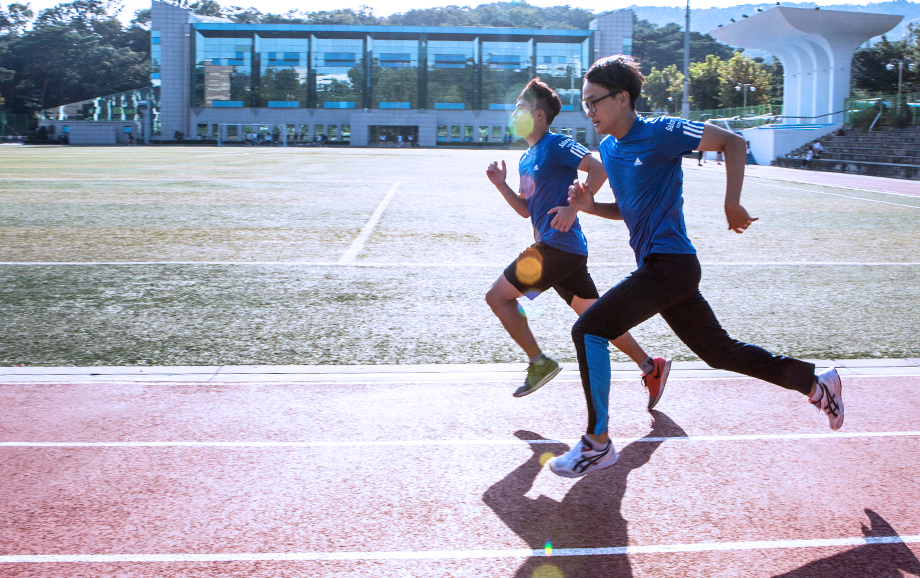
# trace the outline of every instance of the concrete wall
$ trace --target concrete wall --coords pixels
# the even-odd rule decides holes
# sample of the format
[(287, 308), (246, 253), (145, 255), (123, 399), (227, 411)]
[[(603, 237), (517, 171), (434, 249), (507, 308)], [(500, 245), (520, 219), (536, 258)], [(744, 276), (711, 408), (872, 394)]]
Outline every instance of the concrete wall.
[[(106, 145), (129, 144), (129, 134), (124, 132), (124, 128), (130, 128), (135, 137), (140, 134), (141, 126), (139, 121), (52, 121), (44, 120), (40, 122), (40, 126), (54, 126), (55, 130), (54, 135), (58, 138), (67, 133), (70, 145)], [(68, 128), (70, 132), (64, 133), (64, 127)]]
[(784, 93), (783, 116), (794, 117), (788, 121), (796, 124), (807, 122), (818, 124), (841, 121), (844, 101), (850, 94), (851, 59), (856, 48), (873, 37), (881, 35), (895, 27), (904, 17), (894, 15), (784, 7), (779, 6), (710, 31), (713, 37), (734, 46), (770, 51), (782, 63), (784, 72)]
[(189, 54), (190, 44), (190, 11), (158, 1), (152, 1), (152, 29), (160, 32), (161, 44), (161, 87), (160, 100), (161, 122), (161, 134), (153, 139), (173, 140), (176, 132), (183, 132), (187, 137), (191, 136), (187, 112), (190, 106), (191, 80), (190, 66), (191, 58)]
[[(302, 129), (309, 141), (313, 139), (317, 124), (325, 127), (349, 125), (351, 134), (351, 146), (368, 146), (369, 127), (378, 125), (391, 126), (417, 126), (419, 130), (419, 147), (433, 147), (437, 145), (437, 126), (448, 126), (473, 127), (473, 142), (480, 142), (479, 127), (489, 127), (490, 142), (492, 127), (501, 127), (504, 135), (510, 120), (511, 111), (407, 110), (389, 110), (367, 109), (345, 110), (323, 109), (228, 108), (197, 108), (190, 111), (188, 123), (191, 138), (198, 134), (198, 124), (208, 125), (210, 134), (215, 138), (218, 124), (257, 125), (292, 125)], [(580, 112), (562, 112), (553, 123), (554, 128), (573, 128), (573, 136), (577, 129), (584, 129), (587, 142), (595, 147), (599, 140), (590, 121)]]
[(589, 59), (591, 63), (603, 57), (618, 54), (631, 54), (631, 49), (634, 11), (630, 9), (622, 9), (599, 17), (589, 23), (589, 30), (596, 30), (594, 52)]
[(749, 141), (756, 164), (761, 165), (768, 165), (778, 157), (786, 154), (806, 144), (842, 128), (842, 123), (833, 125), (822, 125), (791, 127), (785, 127), (781, 125), (769, 125), (747, 129), (741, 131), (742, 137)]

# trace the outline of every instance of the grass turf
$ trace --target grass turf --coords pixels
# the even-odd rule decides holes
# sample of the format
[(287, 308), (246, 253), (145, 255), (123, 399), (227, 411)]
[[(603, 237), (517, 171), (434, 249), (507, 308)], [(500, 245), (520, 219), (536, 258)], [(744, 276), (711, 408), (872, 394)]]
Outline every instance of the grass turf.
[[(454, 363), (522, 361), (523, 357), (488, 309), (482, 296), (503, 267), (533, 240), (528, 221), (516, 216), (484, 176), (491, 160), (506, 160), (513, 187), (520, 151), (291, 149), (61, 148), (9, 147), (0, 161), (0, 262), (1, 364), (6, 365), (139, 365)], [(736, 337), (784, 354), (813, 358), (920, 357), (913, 329), (918, 325), (920, 230), (920, 199), (748, 178), (741, 201), (760, 220), (743, 236), (726, 232), (722, 210), (724, 175), (685, 166), (685, 207), (688, 229), (704, 264), (703, 290), (723, 324)], [(623, 223), (584, 217), (593, 276), (602, 292), (631, 270), (632, 257)], [(542, 348), (564, 362), (575, 359), (568, 330), (576, 317), (551, 291), (524, 305)], [(686, 360), (695, 358), (656, 317), (633, 332), (649, 352)], [(399, 187), (353, 265), (337, 264), (394, 182)]]

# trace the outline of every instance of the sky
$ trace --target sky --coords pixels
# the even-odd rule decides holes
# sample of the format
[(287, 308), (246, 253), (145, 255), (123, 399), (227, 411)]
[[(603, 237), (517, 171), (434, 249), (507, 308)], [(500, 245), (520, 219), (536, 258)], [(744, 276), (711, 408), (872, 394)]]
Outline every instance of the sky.
[[(479, 0), (468, 2), (461, 0), (444, 0), (440, 2), (433, 0), (340, 0), (322, 9), (339, 9), (346, 8), (359, 9), (361, 5), (372, 5), (374, 15), (384, 16), (416, 9), (450, 5), (473, 6), (489, 3), (493, 0)], [(686, 0), (656, 0), (607, 3), (599, 0), (528, 0), (529, 4), (542, 7), (562, 5), (567, 5), (596, 12), (625, 8), (634, 5), (657, 6), (686, 6)], [(292, 0), (216, 0), (223, 6), (255, 6), (263, 13), (282, 14), (292, 9), (311, 11), (319, 10), (314, 3)], [(124, 7), (119, 18), (126, 23), (132, 19), (136, 10), (151, 7), (151, 0), (122, 0)], [(696, 5), (708, 8), (714, 7), (721, 8), (756, 2), (752, 0), (748, 1), (730, 0), (691, 0), (691, 9)], [(60, 0), (17, 0), (22, 3), (28, 3), (36, 14), (43, 9), (62, 3)], [(846, 3), (864, 5), (873, 3), (867, 0), (810, 0), (817, 4), (824, 5)]]

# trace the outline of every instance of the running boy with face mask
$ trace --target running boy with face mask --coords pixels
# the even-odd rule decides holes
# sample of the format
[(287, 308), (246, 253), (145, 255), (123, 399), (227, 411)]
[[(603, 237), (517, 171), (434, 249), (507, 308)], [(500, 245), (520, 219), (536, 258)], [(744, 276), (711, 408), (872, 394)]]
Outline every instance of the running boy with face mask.
[[(569, 137), (548, 132), (550, 125), (562, 108), (559, 95), (537, 77), (529, 82), (520, 95), (512, 119), (516, 133), (524, 138), (530, 146), (520, 160), (520, 192), (516, 193), (506, 184), (507, 170), (505, 163), (492, 162), (486, 171), (488, 177), (512, 208), (523, 217), (530, 217), (534, 231), (535, 242), (504, 270), (486, 294), (486, 300), (509, 334), (528, 356), (530, 362), (524, 384), (514, 392), (514, 397), (521, 397), (539, 389), (560, 372), (559, 363), (543, 354), (518, 306), (517, 300), (524, 295), (531, 299), (552, 287), (577, 314), (581, 315), (598, 297), (597, 289), (587, 269), (587, 243), (577, 218), (577, 210), (567, 205), (568, 189), (580, 170), (587, 173), (586, 186), (595, 193), (607, 180), (603, 165), (584, 147)], [(648, 408), (653, 408), (663, 393), (671, 363), (669, 359), (649, 357), (627, 331), (610, 341), (639, 365), (649, 397)]]

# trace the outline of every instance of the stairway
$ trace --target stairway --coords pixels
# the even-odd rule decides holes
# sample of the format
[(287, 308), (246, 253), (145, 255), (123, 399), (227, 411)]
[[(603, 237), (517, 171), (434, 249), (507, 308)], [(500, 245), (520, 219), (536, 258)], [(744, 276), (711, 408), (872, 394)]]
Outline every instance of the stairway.
[[(806, 170), (816, 170), (916, 180), (920, 180), (920, 127), (878, 127), (870, 132), (854, 129), (846, 129), (844, 135), (836, 134), (823, 137), (819, 140), (825, 151), (821, 156), (810, 161)], [(777, 158), (772, 164), (779, 167), (800, 168), (808, 145), (790, 152), (787, 156)]]

